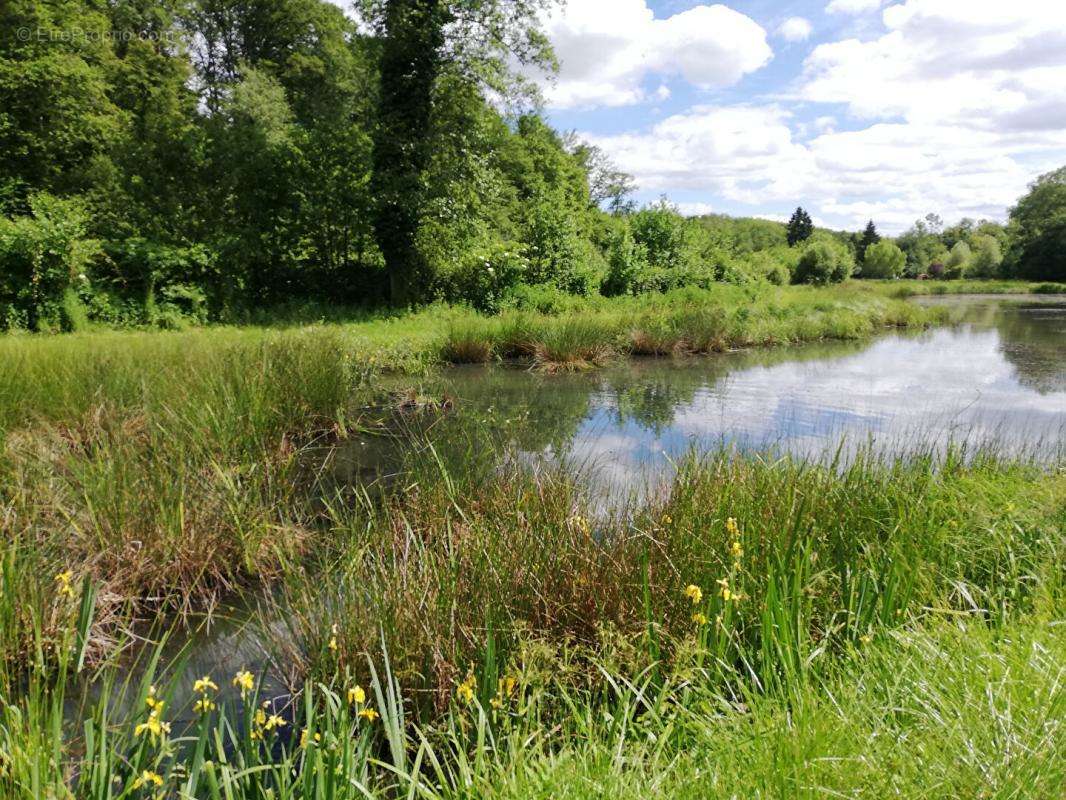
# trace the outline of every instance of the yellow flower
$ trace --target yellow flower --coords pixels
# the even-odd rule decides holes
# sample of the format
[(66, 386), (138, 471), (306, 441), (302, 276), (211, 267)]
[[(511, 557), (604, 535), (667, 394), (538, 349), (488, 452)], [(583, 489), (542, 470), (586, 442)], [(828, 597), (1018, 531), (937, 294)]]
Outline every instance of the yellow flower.
[(668, 525), (672, 524), (672, 517), (668, 514), (664, 514), (662, 518), (662, 522), (664, 525)]
[(334, 624), (331, 630), (331, 637), (328, 643), (328, 647), (330, 651), (335, 652), (338, 650), (337, 634), (338, 630), (338, 626)]
[(731, 553), (735, 559), (740, 559), (744, 555), (744, 551), (742, 546), (739, 540), (734, 540), (731, 546)]
[(697, 612), (692, 615), (692, 621), (698, 626), (703, 626), (707, 624), (708, 620), (706, 616), (703, 613)]
[(347, 700), (350, 705), (365, 704), (366, 697), (365, 692), (361, 686), (356, 685), (348, 690), (347, 695)]
[(869, 644), (872, 640), (872, 636), (869, 634), (864, 634), (859, 637), (859, 641), (863, 644)]
[(684, 589), (684, 595), (690, 600), (693, 605), (699, 604), (702, 600), (702, 591), (698, 585), (690, 584)]
[(473, 674), (469, 674), (465, 680), (457, 687), (456, 693), (458, 698), (465, 703), (469, 704), (474, 700), (476, 684)]
[(216, 708), (216, 704), (206, 697), (199, 698), (194, 705), (193, 710), (198, 713), (206, 714)]
[(156, 696), (157, 690), (154, 685), (150, 685), (148, 689), (145, 701), (146, 707), (150, 710), (161, 710), (164, 704), (163, 701), (158, 700)]
[(194, 682), (193, 691), (205, 694), (209, 691), (217, 691), (219, 687), (215, 684), (209, 676), (204, 676)]
[(146, 721), (135, 726), (134, 731), (134, 736), (139, 737), (148, 733), (153, 740), (169, 733), (171, 728), (169, 723), (160, 720), (159, 715), (159, 706), (151, 711)]
[(261, 708), (257, 709), (253, 719), (255, 724), (259, 727), (263, 727), (266, 723), (267, 719), (265, 711)]
[(735, 538), (739, 536), (739, 528), (737, 522), (734, 517), (729, 517), (726, 522), (726, 527), (727, 531), (731, 536)]
[(137, 789), (150, 784), (157, 786), (162, 786), (164, 782), (162, 776), (150, 770), (144, 770), (135, 780), (132, 788)]
[(263, 726), (265, 731), (270, 731), (276, 728), (280, 728), (285, 726), (286, 722), (283, 718), (276, 714), (272, 714), (266, 721), (265, 725)]
[(721, 590), (721, 595), (723, 600), (727, 602), (731, 600), (734, 596), (728, 587), (723, 587)]
[[(308, 733), (308, 729), (304, 728), (301, 733), (300, 744), (301, 749), (307, 746), (309, 740)], [(322, 739), (321, 733), (317, 732), (314, 734), (313, 741), (316, 743), (320, 743)]]
[(497, 694), (491, 699), (490, 704), (494, 709), (501, 709), (508, 698), (514, 693), (517, 682), (515, 677), (507, 676), (498, 680)]
[(358, 712), (358, 716), (363, 718), (370, 722), (373, 722), (380, 716), (377, 711), (371, 708), (364, 708)]
[(568, 521), (571, 528), (587, 535), (591, 530), (590, 525), (587, 519), (580, 515), (573, 515)]
[(254, 678), (251, 672), (243, 670), (237, 672), (232, 682), (233, 686), (238, 687), (241, 691), (242, 697), (254, 688)]
[(73, 576), (73, 572), (69, 570), (58, 573), (55, 576), (55, 580), (59, 585), (58, 590), (60, 594), (69, 597), (73, 596), (74, 592), (71, 583)]

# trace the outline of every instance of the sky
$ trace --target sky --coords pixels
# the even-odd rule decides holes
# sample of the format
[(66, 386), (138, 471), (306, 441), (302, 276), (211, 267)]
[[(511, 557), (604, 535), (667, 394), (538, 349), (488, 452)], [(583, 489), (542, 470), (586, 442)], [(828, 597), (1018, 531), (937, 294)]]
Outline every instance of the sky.
[(722, 5), (678, 0), (571, 0), (546, 23), (562, 67), (554, 81), (543, 83), (548, 117), (559, 130), (574, 130), (603, 149), (638, 181), (640, 202), (664, 196), (688, 213), (717, 213), (785, 219), (797, 205), (805, 206), (819, 225), (858, 229), (871, 217), (883, 232), (898, 233), (931, 211), (950, 223), (962, 217), (1001, 219), (1036, 176), (1066, 164), (1066, 0), (736, 0)]
[(785, 219), (801, 204), (819, 225), (854, 231), (872, 218), (883, 233), (897, 234), (928, 213), (937, 213), (949, 224), (963, 217), (1001, 220), (1035, 177), (1066, 164), (1066, 0), (734, 0), (714, 4), (683, 0), (568, 0), (544, 20), (561, 65), (557, 77), (541, 80), (546, 114), (555, 127), (598, 145), (637, 180), (639, 203), (666, 197), (686, 214), (712, 213)]

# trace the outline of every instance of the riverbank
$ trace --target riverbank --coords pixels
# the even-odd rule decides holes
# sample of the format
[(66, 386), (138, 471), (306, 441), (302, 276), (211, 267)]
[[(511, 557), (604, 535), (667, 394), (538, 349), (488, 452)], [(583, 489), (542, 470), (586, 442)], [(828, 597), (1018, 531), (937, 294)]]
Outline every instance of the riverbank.
[(313, 417), (334, 416), (351, 390), (386, 372), (415, 375), (448, 363), (515, 358), (550, 369), (587, 366), (629, 354), (662, 354), (776, 345), (828, 339), (860, 339), (888, 326), (922, 327), (947, 321), (948, 310), (923, 308), (886, 296), (881, 288), (854, 283), (844, 287), (763, 287), (753, 291), (725, 284), (708, 291), (683, 290), (666, 294), (590, 301), (588, 305), (554, 314), (516, 311), (488, 317), (457, 308), (433, 307), (416, 313), (376, 317), (358, 322), (239, 328), (221, 326), (179, 331), (113, 331), (55, 336), (0, 336), (0, 431), (46, 423), (72, 423), (96, 407), (153, 413), (163, 407), (222, 406), (230, 394), (257, 393), (266, 409), (297, 402)]

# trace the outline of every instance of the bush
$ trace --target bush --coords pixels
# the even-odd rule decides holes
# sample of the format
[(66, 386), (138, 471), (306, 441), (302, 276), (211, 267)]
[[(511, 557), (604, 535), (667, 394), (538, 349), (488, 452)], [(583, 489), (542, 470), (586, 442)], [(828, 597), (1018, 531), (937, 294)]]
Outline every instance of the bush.
[(88, 285), (87, 271), (89, 262), (99, 251), (99, 243), (86, 237), (88, 214), (78, 201), (60, 199), (40, 192), (30, 199), (31, 216), (0, 218), (0, 325), (40, 330), (71, 326), (83, 316), (73, 308), (77, 300), (74, 289)]
[(507, 295), (502, 304), (504, 308), (526, 311), (532, 311), (549, 315), (556, 315), (584, 308), (589, 304), (590, 299), (565, 292), (552, 283), (528, 285), (523, 283), (518, 285)]
[(454, 302), (465, 302), (477, 310), (487, 313), (496, 313), (502, 308), (504, 299), (527, 277), (528, 263), (524, 256), (522, 246), (512, 242), (496, 242), (474, 250), (445, 282), (444, 293), (446, 298)]
[(868, 246), (860, 274), (863, 278), (886, 279), (894, 279), (902, 276), (906, 265), (906, 256), (898, 246), (887, 240), (883, 240)]
[(799, 260), (793, 279), (793, 283), (807, 283), (819, 285), (842, 282), (850, 276), (854, 268), (854, 258), (849, 248), (829, 237), (817, 237), (810, 240)]
[(646, 279), (649, 267), (646, 245), (636, 242), (628, 225), (612, 238), (608, 254), (608, 269), (601, 290), (606, 297), (628, 294), (636, 294)]

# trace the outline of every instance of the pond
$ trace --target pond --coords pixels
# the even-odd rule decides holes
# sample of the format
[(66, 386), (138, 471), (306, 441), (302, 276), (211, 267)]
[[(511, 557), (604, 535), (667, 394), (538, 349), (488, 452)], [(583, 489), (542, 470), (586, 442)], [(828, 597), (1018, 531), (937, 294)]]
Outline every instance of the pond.
[(508, 432), (508, 438), (527, 458), (566, 458), (616, 497), (669, 479), (671, 463), (690, 450), (727, 446), (743, 450), (774, 451), (816, 458), (833, 455), (842, 442), (849, 448), (868, 447), (884, 453), (945, 446), (948, 442), (992, 445), (1005, 452), (1034, 456), (1058, 453), (1066, 430), (1066, 298), (943, 297), (916, 301), (955, 306), (963, 321), (959, 325), (920, 332), (894, 332), (869, 341), (824, 343), (687, 358), (634, 360), (591, 374), (541, 375), (517, 369), (482, 367), (452, 368), (443, 377), (443, 389), (462, 414), (479, 416)]
[[(428, 415), (419, 441), (436, 441), (443, 450), (458, 441), (448, 436), (473, 420), (530, 463), (566, 461), (583, 469), (600, 499), (620, 502), (668, 483), (674, 461), (691, 449), (733, 447), (744, 450), (768, 450), (817, 458), (834, 456), (843, 442), (849, 448), (865, 446), (887, 453), (943, 447), (950, 441), (987, 444), (1031, 458), (1061, 454), (1066, 430), (1066, 298), (942, 297), (917, 301), (955, 305), (962, 323), (918, 333), (890, 332), (868, 341), (824, 343), (691, 358), (635, 359), (592, 373), (550, 376), (512, 367), (452, 367), (420, 386), (422, 396), (448, 397), (451, 412)], [(232, 675), (237, 669), (266, 667), (260, 631), (245, 627), (251, 608), (228, 609), (207, 631), (187, 642), (184, 686), (199, 674)], [(396, 465), (395, 451), (411, 444), (402, 435), (357, 438), (327, 449), (323, 461), (337, 483), (349, 486), (387, 476)], [(264, 689), (282, 696), (285, 689), (275, 674)], [(452, 453), (459, 466), (470, 453)]]

